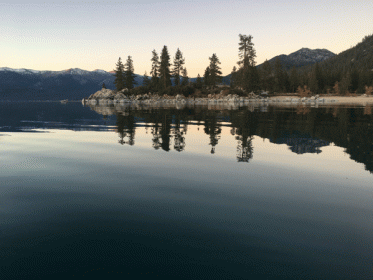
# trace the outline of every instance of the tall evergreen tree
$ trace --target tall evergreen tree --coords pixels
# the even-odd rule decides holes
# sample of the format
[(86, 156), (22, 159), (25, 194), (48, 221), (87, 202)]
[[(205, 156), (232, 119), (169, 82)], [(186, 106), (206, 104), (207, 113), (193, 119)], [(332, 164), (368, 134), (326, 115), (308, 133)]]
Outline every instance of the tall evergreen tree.
[(159, 57), (155, 49), (152, 52), (152, 60), (151, 58), (152, 65), (150, 74), (151, 76), (151, 86), (153, 90), (157, 90), (159, 86), (159, 68), (160, 66)]
[(254, 45), (252, 41), (253, 37), (249, 35), (250, 36), (239, 34), (239, 59), (238, 64), (240, 67), (240, 72), (239, 70), (240, 76), (239, 83), (245, 90), (249, 91), (256, 90), (259, 84), (259, 76), (256, 68), (255, 67), (256, 62), (255, 61), (256, 56), (256, 52), (254, 48)]
[(231, 73), (230, 83), (230, 87), (233, 88), (235, 88), (237, 81), (236, 82), (237, 78), (237, 71), (236, 66), (234, 66)]
[(181, 85), (185, 86), (189, 84), (189, 78), (187, 73), (187, 69), (184, 67), (182, 71), (182, 78)]
[(222, 79), (222, 76), (221, 67), (218, 65), (221, 64), (216, 54), (215, 53), (211, 56), (213, 57), (209, 57), (210, 61), (209, 69), (210, 75), (210, 82), (212, 86), (214, 86), (218, 83), (221, 83)]
[(128, 56), (125, 66), (125, 70), (124, 74), (125, 78), (125, 84), (128, 89), (133, 89), (135, 84), (136, 84), (134, 70), (133, 61), (131, 56)]
[(312, 69), (312, 71), (310, 77), (309, 85), (311, 92), (315, 94), (319, 93), (323, 90), (324, 86), (323, 81), (323, 76), (319, 63), (316, 62)]
[(351, 85), (351, 75), (350, 71), (347, 71), (342, 77), (341, 82), (340, 80), (339, 86), (340, 94), (345, 95), (349, 93)]
[(272, 67), (268, 61), (269, 60), (266, 60), (261, 68), (261, 87), (266, 91), (272, 91), (273, 89), (273, 80)]
[(172, 74), (175, 80), (175, 86), (180, 85), (180, 74), (183, 69), (183, 65), (185, 64), (185, 60), (181, 52), (178, 48), (174, 58), (174, 61)]
[(295, 67), (293, 66), (291, 71), (290, 74), (289, 83), (290, 81), (290, 91), (294, 93), (298, 87), (299, 86), (299, 82), (298, 73)]
[(200, 74), (198, 74), (197, 77), (196, 81), (195, 86), (197, 89), (201, 89), (203, 84), (202, 79), (200, 76)]
[(274, 72), (274, 90), (278, 92), (284, 92), (284, 75), (281, 62), (278, 57), (277, 57), (275, 61)]
[(124, 66), (121, 60), (121, 58), (120, 56), (116, 65), (115, 74), (114, 73), (115, 78), (114, 83), (116, 87), (117, 91), (119, 91), (125, 88), (125, 81)]
[(146, 86), (146, 87), (150, 85), (150, 80), (148, 76), (146, 71), (145, 71), (143, 79), (143, 85)]
[(238, 65), (243, 68), (245, 69), (249, 66), (255, 66), (255, 62), (256, 52), (254, 48), (254, 44), (252, 42), (253, 37), (250, 34), (249, 36), (245, 35), (239, 34), (239, 58)]
[(210, 69), (208, 66), (205, 70), (204, 75), (204, 80), (203, 78), (205, 86), (207, 86), (207, 87), (211, 85), (210, 76)]
[(160, 87), (164, 89), (172, 85), (171, 81), (170, 66), (170, 57), (167, 48), (167, 46), (164, 46), (162, 50), (160, 61), (160, 69), (159, 67), (160, 75)]

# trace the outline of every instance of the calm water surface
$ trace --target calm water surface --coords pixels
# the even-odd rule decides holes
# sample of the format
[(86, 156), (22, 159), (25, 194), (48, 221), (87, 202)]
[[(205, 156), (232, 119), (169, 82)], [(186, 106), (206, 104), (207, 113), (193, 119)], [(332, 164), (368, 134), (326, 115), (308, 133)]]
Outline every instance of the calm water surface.
[(373, 279), (373, 120), (371, 108), (331, 107), (316, 108), (302, 107), (253, 107), (230, 110), (218, 108), (148, 109), (89, 108), (77, 103), (0, 103), (0, 279), (104, 279), (210, 279)]

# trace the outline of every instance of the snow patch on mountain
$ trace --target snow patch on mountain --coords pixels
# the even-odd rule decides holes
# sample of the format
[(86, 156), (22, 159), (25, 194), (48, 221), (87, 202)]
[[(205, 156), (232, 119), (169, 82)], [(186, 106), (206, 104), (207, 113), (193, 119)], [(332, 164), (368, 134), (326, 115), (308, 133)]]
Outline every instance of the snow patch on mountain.
[(21, 68), (23, 69), (14, 69), (7, 67), (2, 67), (1, 69), (0, 67), (0, 71), (4, 71), (5, 73), (5, 71), (14, 72), (22, 74), (40, 74), (41, 72), (41, 71), (29, 69)]
[(104, 73), (109, 73), (105, 71), (100, 69), (96, 69), (91, 72)]
[(6, 67), (1, 67), (0, 70), (6, 72), (6, 71), (11, 72), (13, 72), (21, 74), (38, 74), (57, 75), (61, 74), (82, 75), (88, 75), (94, 73), (107, 74), (109, 75), (110, 73), (100, 69), (98, 69), (91, 71), (85, 70), (78, 68), (72, 68), (60, 71), (54, 71), (46, 70), (42, 71), (29, 69), (21, 68), (23, 69), (17, 69)]
[[(300, 67), (313, 64), (319, 62), (321, 62), (325, 60), (335, 56), (335, 54), (326, 49), (315, 49), (303, 48), (299, 50), (288, 55), (283, 54), (275, 57), (269, 60), (270, 64), (274, 65), (276, 59), (279, 59), (284, 69), (289, 70), (293, 67)], [(261, 64), (259, 67), (263, 65)]]

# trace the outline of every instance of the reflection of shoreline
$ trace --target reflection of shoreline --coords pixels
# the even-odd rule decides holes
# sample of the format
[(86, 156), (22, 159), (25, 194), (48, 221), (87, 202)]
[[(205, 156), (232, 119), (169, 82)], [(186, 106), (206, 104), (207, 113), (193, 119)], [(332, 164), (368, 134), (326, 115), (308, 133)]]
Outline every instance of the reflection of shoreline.
[[(346, 104), (357, 105), (373, 105), (373, 96), (323, 96), (320, 98), (325, 99), (325, 101), (323, 105), (331, 105), (335, 104), (337, 105), (341, 104), (348, 105)], [(291, 97), (285, 96), (280, 96), (276, 97), (270, 97), (272, 98), (276, 98), (280, 100), (288, 99)]]
[(185, 138), (189, 126), (202, 126), (208, 140), (210, 153), (215, 154), (218, 149), (222, 128), (228, 126), (236, 146), (236, 159), (240, 162), (249, 162), (253, 158), (254, 150), (251, 143), (254, 136), (258, 136), (275, 144), (286, 144), (291, 151), (298, 154), (313, 153), (317, 154), (322, 152), (320, 148), (333, 143), (340, 147), (344, 147), (352, 159), (365, 164), (367, 170), (373, 172), (373, 145), (371, 141), (373, 134), (373, 123), (371, 106), (353, 108), (349, 106), (328, 106), (321, 108), (298, 106), (287, 107), (271, 106), (242, 107), (237, 110), (223, 110), (219, 108), (195, 106), (178, 109), (174, 106), (165, 109), (141, 108), (109, 106), (105, 107), (97, 106), (91, 108), (105, 114), (116, 114), (118, 131), (120, 144), (136, 145), (135, 133), (137, 127), (142, 126), (149, 128), (152, 135), (151, 145), (154, 149), (168, 151), (173, 149), (179, 152), (184, 151), (188, 144)]
[[(153, 105), (134, 103), (103, 105), (94, 105), (90, 104), (84, 106), (90, 108), (97, 113), (106, 116), (121, 114), (126, 115), (130, 110), (137, 111), (155, 109), (174, 109), (178, 110), (199, 108), (203, 110), (248, 110), (252, 112), (256, 110), (263, 112), (267, 112), (270, 107), (272, 107), (296, 109), (297, 113), (305, 115), (309, 113), (312, 108), (361, 108), (361, 104), (347, 104), (349, 103), (341, 104), (303, 104), (287, 102), (282, 102), (274, 104), (270, 104), (263, 102), (253, 102), (247, 105), (237, 104), (229, 104), (225, 103), (221, 104), (210, 104), (206, 105), (190, 104), (157, 104)], [(371, 115), (373, 105), (366, 105), (364, 108), (364, 114)]]

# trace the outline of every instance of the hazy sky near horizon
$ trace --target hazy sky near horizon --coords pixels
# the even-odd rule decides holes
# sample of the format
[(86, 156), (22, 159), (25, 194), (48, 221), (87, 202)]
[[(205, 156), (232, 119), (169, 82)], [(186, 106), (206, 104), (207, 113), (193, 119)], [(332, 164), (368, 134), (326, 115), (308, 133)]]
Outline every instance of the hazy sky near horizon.
[(179, 47), (186, 60), (185, 66), (190, 77), (195, 77), (198, 73), (202, 76), (212, 54), (216, 53), (221, 62), (223, 75), (229, 74), (238, 59), (238, 34), (252, 35), (256, 51), (258, 64), (279, 54), (289, 54), (303, 47), (312, 48), (325, 48), (335, 53), (339, 53), (359, 43), (365, 36), (373, 33), (373, 0), (324, 0), (306, 1), (302, 0), (232, 1), (189, 0), (105, 1), (35, 1), (30, 3), (15, 1), (0, 1), (0, 32), (2, 41), (0, 47), (0, 67), (23, 68), (39, 70), (62, 70), (70, 68), (79, 68), (87, 70), (102, 69), (108, 71), (113, 70), (120, 56), (124, 62), (130, 54), (134, 62), (136, 74), (150, 73), (152, 50), (155, 49), (159, 54), (165, 44), (168, 48), (172, 63), (176, 51)]

